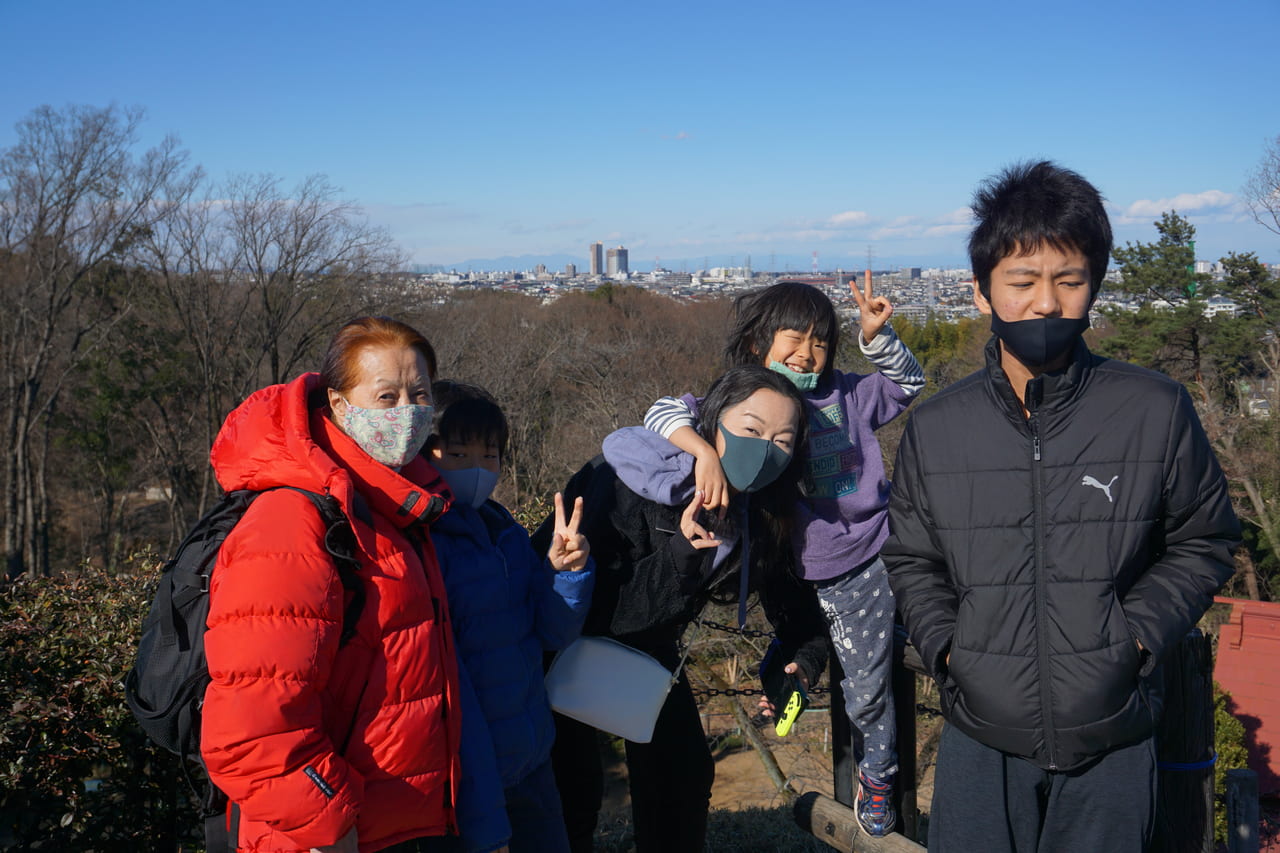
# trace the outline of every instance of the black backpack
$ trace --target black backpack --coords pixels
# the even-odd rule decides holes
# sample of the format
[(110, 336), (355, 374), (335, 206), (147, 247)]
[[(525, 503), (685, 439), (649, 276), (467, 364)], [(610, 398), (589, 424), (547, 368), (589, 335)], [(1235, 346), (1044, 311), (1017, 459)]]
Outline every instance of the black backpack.
[[(198, 521), (163, 568), (157, 591), (144, 623), (136, 661), (124, 682), (127, 704), (145, 733), (155, 743), (181, 757), (183, 771), (197, 798), (201, 800), (209, 851), (228, 845), (222, 818), (227, 798), (206, 779), (203, 793), (191, 775), (188, 758), (200, 762), (200, 715), (205, 692), (210, 680), (204, 648), (210, 581), (222, 543), (261, 491), (239, 490), (228, 493)], [(332, 556), (343, 586), (352, 594), (344, 614), (341, 645), (352, 637), (364, 602), (364, 590), (357, 574), (359, 568), (354, 532), (335, 498), (301, 489), (291, 489), (309, 497), (327, 528), (323, 545)]]

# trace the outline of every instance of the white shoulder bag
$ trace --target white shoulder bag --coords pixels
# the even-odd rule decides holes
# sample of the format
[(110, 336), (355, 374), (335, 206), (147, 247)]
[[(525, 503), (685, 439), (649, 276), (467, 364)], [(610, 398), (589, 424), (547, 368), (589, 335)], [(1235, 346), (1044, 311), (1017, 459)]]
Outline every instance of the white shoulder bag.
[(596, 636), (582, 636), (556, 655), (545, 677), (546, 690), (552, 709), (563, 715), (636, 743), (649, 743), (660, 711), (686, 660), (690, 645), (686, 646), (677, 669), (673, 673), (651, 656), (611, 638)]

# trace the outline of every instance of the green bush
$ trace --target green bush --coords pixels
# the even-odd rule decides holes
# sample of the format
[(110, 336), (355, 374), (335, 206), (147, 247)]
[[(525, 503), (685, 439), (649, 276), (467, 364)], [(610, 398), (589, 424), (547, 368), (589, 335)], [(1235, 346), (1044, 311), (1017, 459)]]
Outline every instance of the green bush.
[(192, 850), (200, 827), (176, 758), (148, 744), (125, 705), (121, 682), (133, 662), (142, 619), (148, 607), (158, 573), (155, 558), (144, 556), (130, 560), (126, 571), (112, 576), (91, 567), (64, 578), (20, 580), (0, 592), (0, 850), (82, 851), (89, 853)]
[(1214, 787), (1215, 793), (1214, 828), (1215, 842), (1225, 844), (1227, 840), (1227, 818), (1225, 804), (1226, 790), (1225, 783), (1227, 771), (1247, 767), (1248, 754), (1245, 745), (1245, 730), (1243, 725), (1230, 711), (1235, 707), (1230, 695), (1214, 682), (1214, 715), (1216, 760), (1214, 766)]

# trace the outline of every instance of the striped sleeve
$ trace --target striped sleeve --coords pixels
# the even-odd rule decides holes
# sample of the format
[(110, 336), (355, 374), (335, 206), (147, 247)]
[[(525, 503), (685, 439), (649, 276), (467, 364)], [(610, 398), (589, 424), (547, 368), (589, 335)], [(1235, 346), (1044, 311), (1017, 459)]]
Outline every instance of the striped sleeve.
[(924, 388), (925, 378), (923, 370), (916, 358), (896, 334), (890, 325), (886, 324), (878, 335), (868, 345), (859, 331), (858, 340), (862, 354), (887, 378), (896, 384), (910, 397), (914, 397)]
[(695, 429), (695, 420), (689, 407), (680, 399), (673, 397), (663, 397), (654, 403), (646, 413), (644, 420), (644, 426), (668, 439), (678, 428), (685, 426)]

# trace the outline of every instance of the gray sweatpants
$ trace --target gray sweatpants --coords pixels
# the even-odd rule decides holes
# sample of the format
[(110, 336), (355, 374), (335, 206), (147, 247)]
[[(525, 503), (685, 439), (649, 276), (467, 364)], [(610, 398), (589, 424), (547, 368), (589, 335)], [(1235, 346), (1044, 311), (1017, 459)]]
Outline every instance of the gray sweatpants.
[(884, 781), (897, 773), (895, 713), (891, 676), (895, 605), (884, 562), (879, 557), (837, 578), (814, 584), (844, 676), (841, 683), (847, 715), (851, 723), (863, 736), (864, 753), (859, 763), (860, 772)]

